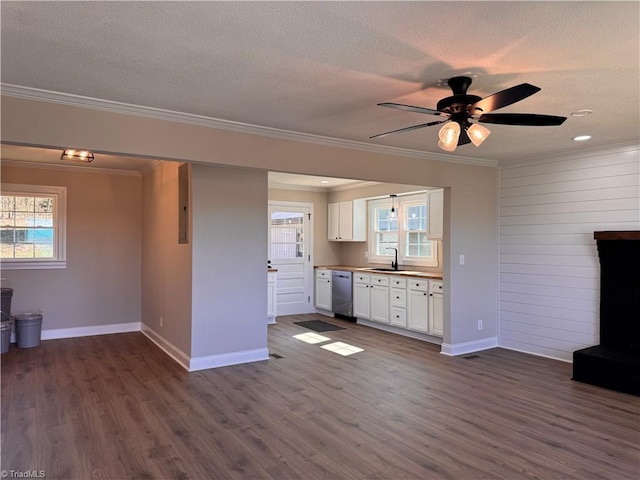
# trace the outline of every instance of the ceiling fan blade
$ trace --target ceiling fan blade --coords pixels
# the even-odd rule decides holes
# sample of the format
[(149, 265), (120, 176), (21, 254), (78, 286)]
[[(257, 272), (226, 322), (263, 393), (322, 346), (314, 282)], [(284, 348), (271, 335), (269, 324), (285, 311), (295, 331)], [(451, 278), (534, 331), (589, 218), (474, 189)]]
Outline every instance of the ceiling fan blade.
[(511, 113), (495, 114), (489, 113), (480, 116), (477, 121), (483, 123), (488, 123), (508, 125), (535, 126), (554, 126), (561, 125), (566, 119), (566, 117), (548, 115)]
[(448, 114), (440, 111), (421, 107), (394, 103), (386, 102), (384, 103), (379, 103), (378, 106), (382, 106), (384, 107), (391, 108), (418, 113), (434, 115), (443, 116), (448, 116)]
[(472, 114), (484, 112), (490, 112), (499, 109), (517, 102), (532, 95), (541, 90), (542, 89), (527, 83), (523, 83), (488, 96), (477, 102), (470, 107), (468, 111)]
[(416, 125), (392, 131), (387, 132), (369, 137), (370, 139), (377, 138), (398, 133), (402, 133), (422, 128), (439, 124), (440, 124), (445, 122), (449, 120), (440, 120), (442, 121), (437, 121)]

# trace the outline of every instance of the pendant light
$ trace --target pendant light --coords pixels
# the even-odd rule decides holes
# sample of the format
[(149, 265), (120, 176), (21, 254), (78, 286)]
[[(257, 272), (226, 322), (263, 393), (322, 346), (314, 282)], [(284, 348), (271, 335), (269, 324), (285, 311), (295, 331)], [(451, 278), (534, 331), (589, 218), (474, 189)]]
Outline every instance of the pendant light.
[(393, 219), (397, 218), (397, 212), (395, 208), (395, 198), (398, 196), (395, 194), (391, 194), (390, 197), (392, 201), (392, 205), (391, 210), (389, 217)]

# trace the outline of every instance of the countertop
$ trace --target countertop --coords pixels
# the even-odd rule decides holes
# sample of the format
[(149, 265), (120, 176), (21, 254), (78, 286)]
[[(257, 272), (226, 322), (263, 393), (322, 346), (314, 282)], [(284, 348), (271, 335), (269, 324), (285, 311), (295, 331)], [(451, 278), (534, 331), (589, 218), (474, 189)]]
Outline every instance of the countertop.
[(396, 275), (408, 277), (415, 277), (436, 280), (442, 280), (443, 278), (441, 273), (436, 273), (424, 272), (402, 269), (395, 271), (377, 271), (367, 267), (357, 267), (341, 265), (318, 265), (313, 268), (320, 269), (326, 269), (347, 271), (381, 275)]

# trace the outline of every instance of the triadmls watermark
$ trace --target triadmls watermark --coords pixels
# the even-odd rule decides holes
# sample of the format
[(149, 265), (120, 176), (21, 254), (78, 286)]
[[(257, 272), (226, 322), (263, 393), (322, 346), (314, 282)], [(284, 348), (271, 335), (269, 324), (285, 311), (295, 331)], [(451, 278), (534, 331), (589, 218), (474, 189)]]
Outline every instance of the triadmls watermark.
[(46, 470), (11, 470), (0, 470), (0, 478), (30, 478), (34, 479), (39, 478), (46, 478)]

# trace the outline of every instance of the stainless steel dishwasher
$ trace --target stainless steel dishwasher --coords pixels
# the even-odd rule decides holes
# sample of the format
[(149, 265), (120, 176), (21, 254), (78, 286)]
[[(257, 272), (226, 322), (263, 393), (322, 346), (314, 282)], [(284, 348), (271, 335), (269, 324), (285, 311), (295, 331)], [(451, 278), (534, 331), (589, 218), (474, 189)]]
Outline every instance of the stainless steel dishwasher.
[(349, 317), (349, 319), (353, 319), (352, 293), (352, 272), (346, 271), (332, 270), (332, 312), (338, 316)]

